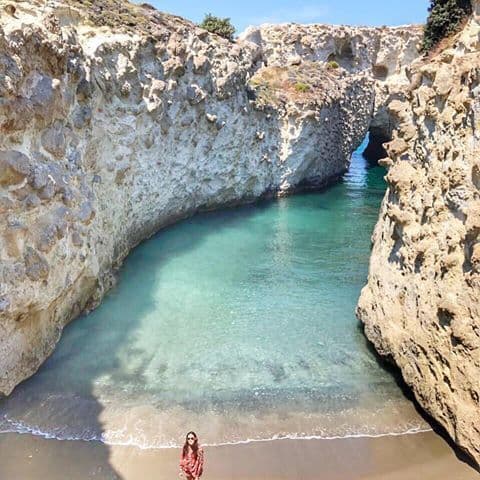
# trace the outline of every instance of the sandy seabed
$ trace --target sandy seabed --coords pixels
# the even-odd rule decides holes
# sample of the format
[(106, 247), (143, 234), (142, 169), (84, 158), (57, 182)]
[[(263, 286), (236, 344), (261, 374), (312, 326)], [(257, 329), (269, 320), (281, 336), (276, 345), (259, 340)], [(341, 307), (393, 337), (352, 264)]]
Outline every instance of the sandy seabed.
[[(432, 432), (373, 438), (352, 438), (328, 440), (316, 439), (295, 440), (285, 439), (242, 444), (205, 447), (206, 467), (202, 480), (239, 479), (246, 480), (303, 479), (354, 480), (358, 479), (413, 480), (467, 480), (480, 478), (478, 472), (458, 458), (454, 450), (439, 436)], [(25, 434), (1, 434), (0, 439), (0, 480), (78, 480), (82, 479), (163, 480), (178, 478), (178, 459), (180, 450), (175, 448), (142, 450), (136, 447), (107, 445), (97, 442), (49, 440)]]

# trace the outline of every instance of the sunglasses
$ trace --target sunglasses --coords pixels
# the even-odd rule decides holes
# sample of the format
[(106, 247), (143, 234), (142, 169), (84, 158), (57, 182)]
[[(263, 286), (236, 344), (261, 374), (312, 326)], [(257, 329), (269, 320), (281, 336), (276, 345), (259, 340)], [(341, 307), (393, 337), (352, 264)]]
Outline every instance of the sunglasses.
[(195, 437), (187, 437), (187, 440), (195, 440)]

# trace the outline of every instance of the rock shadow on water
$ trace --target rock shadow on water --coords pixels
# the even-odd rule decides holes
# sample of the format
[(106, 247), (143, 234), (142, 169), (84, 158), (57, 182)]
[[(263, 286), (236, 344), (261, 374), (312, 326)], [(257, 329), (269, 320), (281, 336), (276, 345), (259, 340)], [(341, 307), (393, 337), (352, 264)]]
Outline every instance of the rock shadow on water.
[[(255, 214), (261, 209), (268, 208), (270, 201), (262, 201), (251, 205), (213, 212), (204, 212), (193, 220), (199, 223), (198, 235), (183, 236), (181, 242), (171, 242), (163, 249), (159, 259), (145, 254), (145, 247), (149, 240), (142, 243), (131, 253), (120, 270), (118, 283), (107, 295), (98, 308), (89, 314), (81, 316), (65, 327), (62, 338), (52, 356), (45, 362), (34, 376), (20, 384), (8, 398), (0, 399), (0, 478), (7, 480), (21, 478), (46, 478), (50, 480), (65, 479), (65, 468), (70, 472), (68, 478), (72, 480), (92, 478), (101, 479), (123, 479), (110, 462), (111, 449), (104, 441), (108, 436), (108, 431), (102, 420), (105, 407), (99, 400), (95, 387), (100, 379), (109, 376), (112, 385), (136, 383), (152, 359), (152, 354), (130, 345), (140, 323), (136, 321), (159, 307), (152, 296), (162, 268), (161, 264), (171, 256), (178, 256), (205, 240), (213, 229), (202, 227), (202, 222), (207, 225), (213, 215), (216, 220), (216, 231)], [(142, 297), (129, 297), (128, 303), (115, 307), (122, 292), (124, 280), (129, 275), (148, 276), (141, 282), (149, 288), (142, 290)], [(103, 348), (96, 343), (105, 327), (103, 321), (109, 321), (110, 334), (114, 336), (115, 350), (111, 350), (110, 363), (99, 362), (94, 348)], [(133, 267), (132, 256), (140, 260), (143, 255), (143, 262), (157, 261), (156, 268), (139, 270)], [(135, 358), (135, 364), (128, 371), (124, 371), (121, 356), (126, 353), (128, 357)], [(163, 236), (168, 229), (182, 228), (183, 224), (191, 222), (191, 218), (161, 230), (157, 235)], [(162, 376), (169, 367), (166, 363), (159, 367), (158, 374)], [(32, 452), (25, 462), (25, 444)], [(183, 440), (184, 431), (178, 433), (179, 441)], [(70, 385), (75, 385), (74, 392), (68, 391)], [(120, 322), (114, 317), (123, 315)], [(72, 368), (65, 372), (66, 365)]]

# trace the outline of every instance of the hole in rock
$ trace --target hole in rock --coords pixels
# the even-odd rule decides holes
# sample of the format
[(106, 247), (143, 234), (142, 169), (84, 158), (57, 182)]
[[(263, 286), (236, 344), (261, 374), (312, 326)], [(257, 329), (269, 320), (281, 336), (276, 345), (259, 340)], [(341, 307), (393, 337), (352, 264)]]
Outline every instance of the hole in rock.
[(372, 68), (373, 73), (374, 77), (375, 78), (379, 80), (385, 80), (388, 76), (389, 72), (387, 67), (383, 65), (374, 65)]
[(429, 136), (432, 136), (435, 130), (435, 121), (433, 118), (427, 117), (426, 117), (424, 122), (424, 126), (426, 127)]
[(400, 252), (401, 247), (403, 246), (402, 235), (402, 228), (400, 225), (396, 224), (394, 228), (391, 237), (393, 241), (394, 239), (394, 244), (390, 253), (388, 260), (391, 263), (396, 263), (400, 264), (403, 258)]
[(415, 264), (414, 269), (415, 269), (415, 273), (420, 273), (421, 267), (423, 265), (424, 259), (424, 254), (425, 253), (421, 252), (416, 256), (415, 260)]
[(330, 54), (327, 58), (327, 62), (336, 62), (343, 68), (349, 70), (354, 67), (354, 56), (351, 44), (348, 42), (343, 41), (335, 46), (335, 51)]
[(369, 131), (367, 148), (363, 151), (363, 155), (370, 163), (375, 164), (381, 159), (388, 157), (388, 154), (383, 145), (391, 140), (390, 136), (386, 132), (384, 129), (379, 128), (375, 127), (371, 127)]
[(447, 309), (439, 308), (437, 312), (437, 316), (439, 321), (439, 324), (444, 328), (446, 328), (450, 326), (452, 321), (454, 317), (454, 314), (448, 310)]
[(343, 43), (340, 48), (340, 56), (342, 59), (346, 59), (350, 60), (353, 59), (353, 52), (352, 47), (350, 43)]
[(475, 164), (472, 170), (472, 182), (479, 191), (480, 189), (480, 164)]

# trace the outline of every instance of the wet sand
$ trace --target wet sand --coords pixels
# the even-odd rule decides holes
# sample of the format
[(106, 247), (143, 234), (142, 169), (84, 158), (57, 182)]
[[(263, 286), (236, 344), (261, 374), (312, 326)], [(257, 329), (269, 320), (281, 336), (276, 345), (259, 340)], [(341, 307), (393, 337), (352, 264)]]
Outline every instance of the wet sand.
[[(206, 461), (205, 480), (247, 480), (302, 479), (355, 480), (360, 479), (397, 480), (467, 480), (480, 478), (478, 472), (458, 458), (449, 445), (439, 436), (432, 432), (418, 434), (372, 438), (358, 438), (327, 440), (280, 440), (221, 446), (205, 447)], [(0, 479), (5, 480), (78, 480), (83, 479), (164, 480), (178, 478), (178, 463), (179, 449), (142, 450), (135, 447), (121, 446), (109, 446), (96, 442), (47, 440), (29, 435), (1, 434), (0, 439)]]

